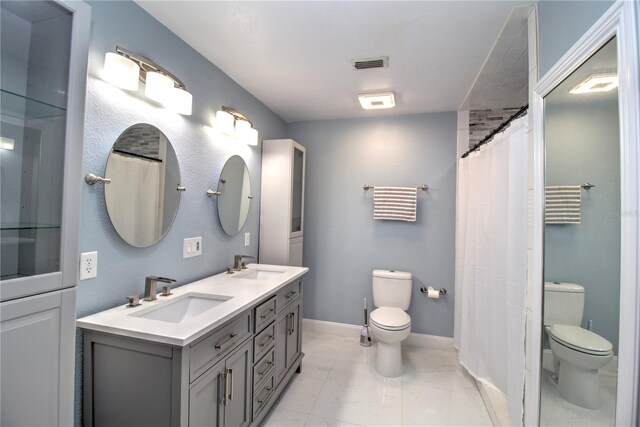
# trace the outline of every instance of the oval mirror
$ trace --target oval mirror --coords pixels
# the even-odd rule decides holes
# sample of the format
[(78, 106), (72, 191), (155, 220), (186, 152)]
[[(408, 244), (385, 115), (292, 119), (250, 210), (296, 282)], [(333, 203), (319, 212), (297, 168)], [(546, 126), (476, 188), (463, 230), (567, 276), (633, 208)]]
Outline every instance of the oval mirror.
[(139, 122), (125, 130), (118, 138), (112, 148), (107, 162), (105, 176), (111, 179), (111, 183), (105, 186), (105, 199), (108, 213), (111, 221), (118, 234), (129, 244), (136, 247), (149, 247), (163, 238), (170, 228), (175, 218), (180, 200), (180, 170), (175, 152), (168, 138), (155, 126)]
[(218, 214), (221, 225), (223, 229), (228, 235), (233, 236), (237, 234), (241, 230), (245, 223), (248, 215), (251, 199), (251, 186), (249, 172), (246, 164), (240, 156), (234, 155), (228, 159), (223, 168), (218, 186)]

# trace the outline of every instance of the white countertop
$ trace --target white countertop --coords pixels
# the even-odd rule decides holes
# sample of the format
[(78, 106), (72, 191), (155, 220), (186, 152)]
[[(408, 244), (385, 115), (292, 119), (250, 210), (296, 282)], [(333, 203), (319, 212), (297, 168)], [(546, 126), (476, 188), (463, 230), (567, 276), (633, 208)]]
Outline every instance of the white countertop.
[[(173, 295), (166, 297), (159, 296), (156, 301), (141, 301), (142, 305), (135, 307), (129, 307), (124, 304), (77, 320), (76, 323), (79, 328), (177, 346), (185, 346), (220, 326), (237, 315), (253, 306), (261, 300), (308, 272), (308, 268), (259, 264), (250, 264), (247, 270), (232, 274), (221, 273), (171, 290)], [(148, 311), (150, 307), (168, 303), (185, 294), (192, 293), (227, 296), (232, 298), (196, 316), (179, 323), (173, 323), (134, 316), (139, 311)], [(245, 279), (238, 277), (258, 268), (284, 271), (273, 278), (264, 280)]]

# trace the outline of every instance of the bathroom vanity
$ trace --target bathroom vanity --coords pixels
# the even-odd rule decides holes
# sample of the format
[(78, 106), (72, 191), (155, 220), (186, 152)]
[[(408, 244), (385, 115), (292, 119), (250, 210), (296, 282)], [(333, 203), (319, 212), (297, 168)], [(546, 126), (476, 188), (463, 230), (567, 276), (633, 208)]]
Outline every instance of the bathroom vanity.
[(84, 426), (114, 425), (123, 426), (241, 426), (258, 425), (301, 364), (302, 277), (308, 268), (252, 264), (248, 269), (230, 274), (223, 273), (172, 290), (172, 294), (136, 307), (121, 306), (77, 320), (77, 325), (84, 330)]

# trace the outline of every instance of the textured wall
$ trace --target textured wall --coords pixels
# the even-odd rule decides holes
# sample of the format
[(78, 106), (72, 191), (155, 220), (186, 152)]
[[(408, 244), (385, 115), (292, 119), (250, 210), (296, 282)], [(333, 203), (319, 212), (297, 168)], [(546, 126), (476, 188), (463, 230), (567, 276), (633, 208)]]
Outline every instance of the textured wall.
[[(260, 193), (255, 191), (247, 223), (241, 233), (234, 237), (226, 236), (219, 224), (216, 209), (216, 200), (205, 197), (206, 188), (216, 188), (221, 170), (227, 158), (234, 154), (240, 154), (248, 164), (253, 188), (260, 189), (260, 147), (249, 147), (215, 136), (208, 127), (216, 111), (222, 105), (231, 106), (249, 116), (260, 133), (260, 138), (281, 138), (285, 136), (285, 123), (217, 68), (132, 2), (91, 2), (93, 17), (89, 63), (83, 165), (83, 174), (90, 172), (102, 175), (111, 146), (123, 130), (139, 121), (156, 125), (171, 140), (180, 164), (182, 183), (188, 189), (182, 196), (175, 223), (164, 239), (150, 248), (142, 249), (129, 246), (114, 231), (106, 212), (103, 189), (101, 185), (83, 187), (80, 245), (81, 252), (98, 250), (98, 278), (79, 282), (77, 309), (79, 318), (124, 303), (126, 294), (142, 293), (146, 275), (160, 275), (175, 278), (178, 286), (222, 271), (233, 262), (233, 254), (244, 253), (257, 255)], [(114, 51), (116, 44), (156, 61), (179, 77), (193, 95), (193, 116), (185, 117), (168, 111), (147, 100), (143, 95), (123, 91), (104, 82), (101, 77), (105, 51)], [(203, 256), (182, 259), (182, 242), (185, 237), (203, 236)], [(252, 232), (252, 244), (248, 249), (244, 247), (244, 232)], [(82, 422), (77, 404), (76, 423)], [(78, 358), (77, 367), (79, 374), (82, 364)], [(81, 390), (78, 375), (77, 396)]]
[(620, 215), (625, 213), (620, 213), (620, 172), (618, 116), (617, 103), (609, 102), (552, 105), (547, 107), (545, 128), (546, 142), (546, 185), (575, 185), (588, 181), (596, 186), (592, 190), (582, 190), (581, 225), (545, 225), (545, 280), (579, 283), (585, 287), (585, 308), (582, 325), (586, 327), (587, 320), (593, 320), (593, 330), (613, 343), (617, 354), (619, 322), (620, 240)]
[(600, 1), (540, 1), (537, 4), (538, 9), (539, 75), (541, 78), (601, 16), (614, 2), (610, 0)]
[[(394, 269), (412, 272), (414, 276), (413, 291), (410, 313), (414, 332), (445, 336), (453, 335), (456, 130), (456, 112), (397, 117), (299, 122), (288, 125), (288, 135), (307, 148), (305, 208), (304, 265), (310, 268), (306, 281), (304, 308), (304, 317), (358, 325), (363, 322), (362, 301), (366, 296), (372, 306), (371, 274), (373, 269)], [(386, 186), (416, 186), (425, 183), (431, 187), (428, 192), (418, 191), (418, 219), (415, 223), (373, 220), (372, 202), (373, 190), (363, 191), (363, 184)], [(445, 287), (450, 294), (439, 300), (429, 300), (419, 292), (420, 286)]]

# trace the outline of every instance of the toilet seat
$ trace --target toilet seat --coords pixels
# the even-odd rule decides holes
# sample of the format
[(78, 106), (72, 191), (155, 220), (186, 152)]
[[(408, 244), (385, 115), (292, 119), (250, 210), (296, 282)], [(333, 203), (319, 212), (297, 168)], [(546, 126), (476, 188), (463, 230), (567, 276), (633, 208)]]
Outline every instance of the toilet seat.
[(403, 330), (410, 327), (411, 319), (409, 315), (402, 309), (395, 307), (379, 307), (371, 312), (370, 317), (371, 324), (381, 329), (392, 331), (396, 331)]
[(612, 344), (604, 338), (592, 332), (577, 326), (567, 325), (551, 325), (548, 329), (549, 336), (560, 344), (572, 349), (580, 352), (597, 356), (606, 356), (612, 354), (613, 350)]

